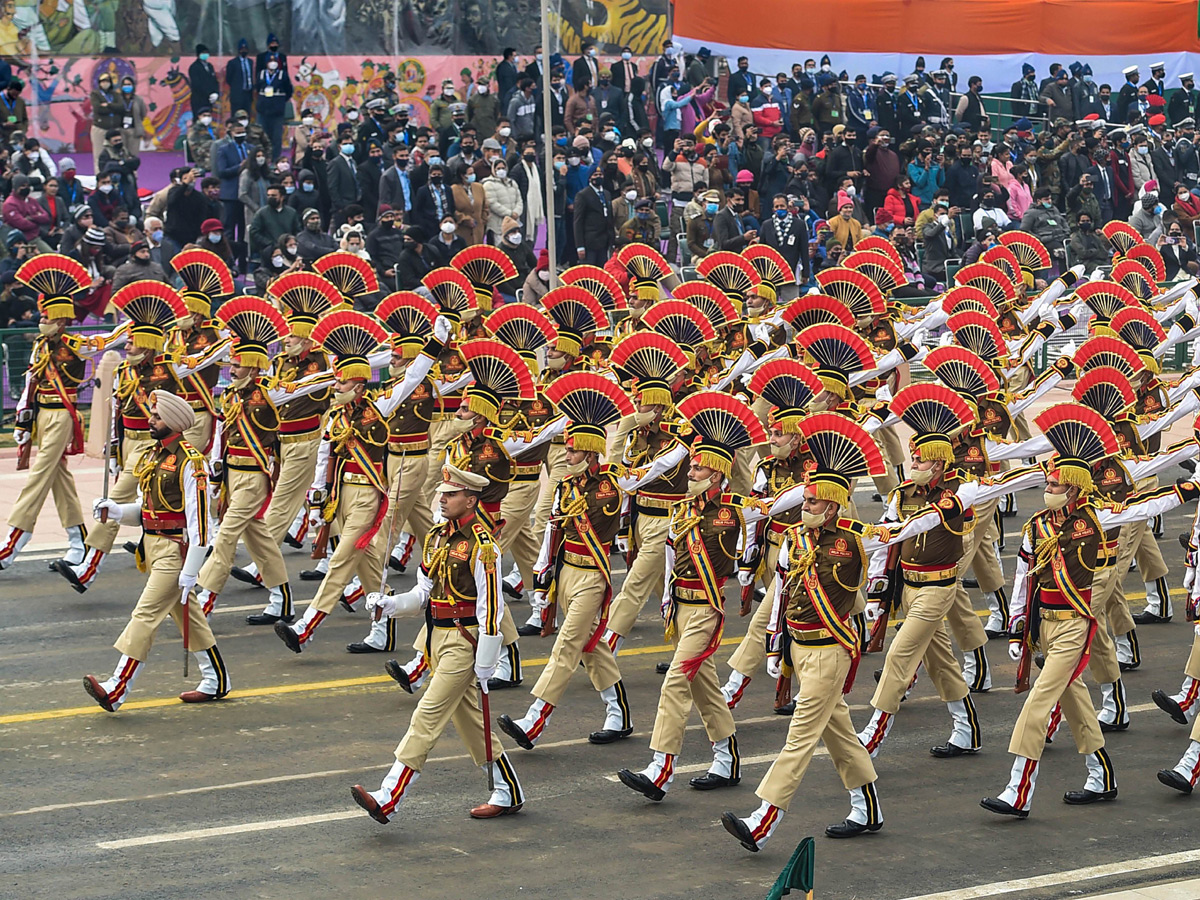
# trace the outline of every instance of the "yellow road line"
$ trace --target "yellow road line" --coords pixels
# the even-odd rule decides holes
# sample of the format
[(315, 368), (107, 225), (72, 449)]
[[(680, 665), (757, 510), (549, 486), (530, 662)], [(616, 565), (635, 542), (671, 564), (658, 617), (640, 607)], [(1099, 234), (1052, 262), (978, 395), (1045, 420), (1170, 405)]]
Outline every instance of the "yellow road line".
[[(315, 682), (269, 686), (229, 692), (228, 699), (248, 699), (392, 683), (390, 676), (380, 675)], [(106, 713), (97, 706), (85, 706), (11, 714), (0, 716), (0, 725), (30, 723)], [(180, 704), (178, 698), (170, 697), (127, 702), (120, 708), (127, 710), (160, 708)], [(673, 646), (665, 644), (638, 648), (621, 649), (620, 657), (627, 657), (672, 652)], [(522, 661), (525, 667), (542, 667), (549, 661), (548, 657)], [(724, 638), (722, 646), (741, 642), (741, 636)], [(1145, 593), (1137, 594), (1126, 594), (1126, 599), (1145, 599)], [(989, 611), (975, 611), (979, 618), (989, 617)], [(1172, 596), (1181, 596), (1188, 593), (1181, 589), (1172, 591)], [(891, 620), (891, 624), (901, 624), (902, 619)]]

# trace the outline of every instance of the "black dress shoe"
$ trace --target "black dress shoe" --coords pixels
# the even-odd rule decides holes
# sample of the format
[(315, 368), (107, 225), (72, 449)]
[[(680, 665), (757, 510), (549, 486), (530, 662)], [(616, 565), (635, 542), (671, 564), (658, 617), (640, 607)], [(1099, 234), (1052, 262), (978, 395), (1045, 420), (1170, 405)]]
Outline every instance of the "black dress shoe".
[(365, 654), (374, 653), (391, 652), (395, 648), (377, 648), (363, 641), (358, 641), (347, 644), (347, 651), (353, 654)]
[(305, 581), (322, 581), (324, 577), (324, 574), (318, 570), (302, 570), (300, 573), (300, 580)]
[(1188, 725), (1188, 720), (1186, 715), (1183, 711), (1178, 702), (1160, 690), (1154, 690), (1151, 695), (1153, 701), (1159, 708), (1170, 715), (1173, 720), (1179, 724), (1184, 725)]
[(233, 566), (230, 570), (230, 575), (238, 581), (258, 587), (262, 586), (259, 582), (256, 577), (241, 567)]
[(1133, 615), (1134, 622), (1139, 625), (1148, 624), (1165, 624), (1171, 621), (1172, 616), (1163, 617), (1145, 610), (1143, 612)]
[(414, 693), (412, 685), (407, 674), (400, 663), (396, 659), (391, 659), (386, 662), (384, 667), (387, 674), (393, 678), (404, 690), (410, 694)]
[(1020, 511), (1014, 508), (1009, 510), (1001, 511), (1000, 514), (1002, 518), (1008, 518), (1016, 516), (1018, 513)]
[(746, 849), (752, 852), (758, 852), (759, 848), (745, 822), (733, 813), (727, 811), (722, 814), (721, 822), (726, 831), (734, 837)]
[(633, 727), (618, 730), (610, 729), (603, 729), (590, 733), (588, 739), (589, 743), (601, 745), (612, 743), (630, 737), (633, 732)]
[(775, 715), (790, 716), (795, 712), (796, 702), (793, 700), (782, 706), (775, 706), (774, 711)]
[(1178, 540), (1182, 548), (1186, 551), (1190, 549), (1190, 533), (1180, 533), (1178, 536)]
[(541, 625), (524, 624), (518, 627), (518, 634), (522, 637), (527, 637), (540, 636), (542, 631)]
[(496, 690), (500, 690), (518, 687), (522, 683), (521, 679), (513, 680), (508, 680), (496, 678), (490, 678), (488, 681), (488, 689), (491, 691)]
[(277, 621), (274, 626), (274, 631), (279, 638), (287, 645), (289, 649), (298, 654), (303, 650), (298, 635), (284, 621)]
[(87, 587), (81, 583), (72, 568), (64, 560), (60, 559), (50, 563), (50, 568), (65, 578), (71, 585), (75, 591), (81, 594), (87, 592)]
[(284, 536), (284, 542), (287, 546), (298, 549), (303, 549), (303, 543), (295, 538), (289, 533)]
[(825, 830), (826, 837), (835, 838), (850, 838), (865, 833), (876, 833), (882, 828), (882, 823), (870, 824), (861, 824), (847, 819), (840, 823), (828, 826)]
[(339, 605), (346, 611), (352, 614), (356, 612), (354, 607), (347, 599), (344, 594), (339, 600)]
[(534, 743), (529, 738), (526, 733), (511, 717), (506, 714), (502, 714), (497, 718), (497, 722), (499, 729), (509, 736), (521, 747), (526, 750), (530, 750), (534, 749)]
[(1101, 720), (1099, 723), (1102, 731), (1106, 733), (1113, 732), (1121, 732), (1127, 730), (1130, 725), (1130, 721), (1126, 721), (1122, 723), (1109, 723)]
[(951, 758), (966, 755), (977, 754), (980, 748), (964, 748), (949, 742), (945, 744), (934, 746), (930, 748), (930, 754), (937, 758)]
[(882, 502), (883, 499), (880, 493), (876, 492), (871, 495), (872, 502)]
[(1141, 663), (1139, 661), (1129, 663), (1119, 662), (1119, 671), (1124, 672), (1133, 671), (1139, 668)]
[(256, 626), (265, 625), (273, 625), (277, 622), (282, 621), (289, 625), (294, 622), (294, 615), (285, 617), (267, 613), (259, 613), (249, 615), (245, 618), (248, 625)]
[(985, 628), (985, 633), (989, 641), (1009, 636), (1008, 635), (1007, 631), (999, 630), (991, 630)]
[(720, 788), (736, 786), (740, 783), (740, 777), (734, 778), (729, 778), (709, 772), (691, 779), (688, 784), (695, 789), (703, 791), (715, 790)]
[(1161, 770), (1157, 773), (1157, 778), (1161, 783), (1178, 791), (1186, 795), (1192, 793), (1193, 789), (1192, 785), (1188, 780), (1173, 769)]
[(665, 791), (658, 787), (644, 774), (626, 769), (618, 770), (617, 776), (623, 784), (653, 801), (661, 801), (665, 796)]
[(522, 590), (517, 589), (506, 582), (502, 582), (502, 590), (503, 594), (514, 599), (522, 599), (524, 595)]
[(1083, 805), (1115, 799), (1118, 793), (1116, 788), (1108, 791), (1096, 792), (1085, 788), (1078, 791), (1067, 791), (1063, 797), (1064, 802), (1070, 805)]
[(401, 574), (402, 574), (406, 571), (406, 567), (400, 560), (400, 559), (394, 556), (390, 556), (389, 559), (388, 564), (391, 569)]
[(979, 586), (978, 580), (974, 578), (963, 578), (961, 581), (963, 588), (978, 588)]
[(1020, 819), (1027, 819), (1030, 813), (1026, 810), (1019, 810), (1008, 803), (997, 798), (983, 798), (980, 803), (981, 807), (987, 810), (998, 814), (1005, 815), (1014, 816)]
[(127, 541), (123, 543), (123, 549), (128, 553), (132, 555), (136, 554), (138, 549), (139, 543), (131, 541)]
[(664, 675), (668, 673), (670, 669), (670, 662), (661, 662), (656, 665), (655, 670), (657, 674)]

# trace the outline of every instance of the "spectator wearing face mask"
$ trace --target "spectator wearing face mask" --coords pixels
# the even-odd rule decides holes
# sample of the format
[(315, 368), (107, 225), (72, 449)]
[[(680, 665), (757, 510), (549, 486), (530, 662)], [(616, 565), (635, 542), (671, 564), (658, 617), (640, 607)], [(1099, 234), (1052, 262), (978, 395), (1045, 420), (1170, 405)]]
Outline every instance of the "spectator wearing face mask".
[(180, 249), (165, 235), (163, 220), (156, 216), (148, 216), (144, 222), (144, 236), (148, 246), (151, 260), (163, 268), (170, 280), (175, 274), (169, 262)]
[(1066, 204), (1068, 216), (1068, 221), (1072, 228), (1078, 223), (1080, 216), (1085, 214), (1093, 226), (1100, 220), (1100, 208), (1099, 203), (1095, 196), (1090, 174), (1086, 173), (1080, 177), (1079, 183), (1070, 189), (1066, 196)]
[(435, 268), (449, 265), (452, 258), (461, 250), (465, 249), (467, 245), (463, 239), (457, 236), (457, 223), (453, 215), (446, 215), (439, 225), (438, 232), (425, 244), (425, 255), (427, 259)]
[[(105, 146), (106, 136), (111, 130), (123, 128), (124, 118), (128, 112), (128, 105), (123, 95), (117, 90), (112, 74), (108, 71), (101, 71), (97, 79), (97, 89), (90, 92), (90, 103), (92, 111), (91, 135), (94, 171), (101, 171), (99, 156)], [(0, 117), (17, 117), (14, 102), (11, 108), (7, 106), (10, 98), (4, 97), (6, 108), (0, 110)], [(8, 124), (24, 132), (26, 126), (18, 122)], [(24, 112), (24, 101), (17, 98)], [(12, 93), (6, 89), (5, 94)]]
[(382, 146), (372, 139), (367, 145), (366, 159), (359, 163), (357, 175), (362, 205), (365, 213), (365, 223), (369, 228), (376, 221), (380, 199), (379, 190), (383, 171), (382, 167), (383, 155)]
[(131, 252), (127, 260), (117, 267), (113, 277), (113, 291), (118, 291), (127, 284), (141, 280), (151, 280), (167, 282), (168, 278), (162, 266), (151, 259), (149, 244), (143, 239), (132, 243)]
[(659, 241), (660, 223), (654, 212), (652, 202), (647, 199), (641, 199), (632, 204), (629, 215), (620, 227), (617, 238), (617, 248), (630, 243), (640, 243), (655, 245)]
[[(972, 226), (976, 230), (994, 227), (998, 230), (1007, 229), (1011, 224), (1011, 220), (1002, 205), (997, 190), (998, 186), (991, 183), (984, 183), (980, 189), (978, 207), (972, 214)], [(987, 224), (990, 219), (991, 224)]]
[(210, 60), (209, 48), (204, 44), (197, 44), (195, 48), (196, 56), (188, 68), (188, 79), (191, 90), (191, 108), (193, 116), (197, 116), (201, 108), (213, 106), (219, 99), (220, 88), (215, 69)]
[(293, 95), (293, 89), (286, 65), (286, 58), (277, 52), (268, 51), (264, 67), (256, 77), (256, 111), (258, 123), (269, 137), (272, 157), (277, 157), (281, 153), (283, 125), (286, 108)]
[(531, 243), (523, 231), (520, 223), (517, 219), (509, 217), (504, 220), (501, 229), (499, 247), (512, 261), (517, 271), (517, 276), (499, 285), (498, 290), (507, 302), (513, 302), (516, 296), (516, 292), (535, 268), (536, 260)]
[[(1144, 135), (1140, 133), (1134, 136), (1133, 152), (1129, 155), (1135, 193), (1140, 195), (1147, 183), (1155, 180), (1154, 168), (1151, 158), (1151, 148)], [(1137, 130), (1141, 130), (1139, 125)]]
[(890, 147), (891, 137), (889, 132), (876, 126), (868, 131), (869, 143), (864, 152), (864, 163), (868, 172), (866, 186), (867, 190), (865, 200), (868, 213), (873, 214), (874, 210), (883, 204), (887, 191), (893, 187), (901, 169), (901, 161), (899, 155)]
[(457, 226), (456, 233), (466, 246), (472, 246), (484, 243), (489, 213), (489, 209), (486, 190), (478, 180), (473, 169), (466, 169), (451, 187), (454, 204), (454, 215)]
[(203, 106), (189, 128), (188, 135), (188, 150), (193, 164), (203, 171), (209, 171), (212, 167), (212, 148), (219, 135), (218, 128), (214, 125), (211, 109), (207, 106)]
[(1070, 121), (1074, 121), (1076, 117), (1073, 93), (1069, 85), (1069, 72), (1065, 69), (1060, 69), (1052, 82), (1048, 83), (1041, 91), (1039, 97), (1050, 109), (1050, 116), (1055, 117), (1062, 117)]
[(935, 198), (931, 217), (923, 220), (918, 230), (924, 246), (924, 255), (921, 265), (921, 270), (927, 281), (931, 278), (934, 282), (947, 283), (945, 264), (947, 260), (957, 255), (957, 230), (956, 219), (961, 211), (958, 206), (951, 206), (948, 197), (944, 195)]
[[(242, 204), (245, 224), (247, 230), (255, 215), (267, 202), (267, 190), (271, 183), (265, 158), (261, 153), (256, 156), (248, 157), (242, 164), (242, 170), (239, 176), (238, 193), (239, 200)], [(259, 248), (252, 248), (256, 256)]]
[(492, 90), (488, 79), (482, 78), (477, 81), (475, 89), (467, 103), (467, 122), (475, 126), (478, 134), (488, 136), (495, 132), (498, 120), (502, 113), (499, 98)]
[(912, 193), (912, 181), (907, 174), (897, 175), (893, 186), (887, 193), (882, 208), (888, 211), (895, 223), (910, 226), (914, 224), (919, 213), (921, 204), (920, 198)]
[(148, 110), (145, 100), (136, 93), (136, 86), (134, 78), (129, 75), (122, 77), (120, 89), (127, 105), (128, 111), (122, 118), (122, 128), (126, 148), (132, 156), (139, 156), (141, 140), (150, 136), (145, 126)]
[(1189, 241), (1185, 231), (1185, 226), (1181, 221), (1171, 222), (1165, 235), (1161, 236), (1157, 244), (1157, 248), (1163, 257), (1166, 281), (1175, 281), (1200, 272), (1194, 245)]
[[(310, 265), (322, 256), (337, 249), (337, 241), (322, 229), (319, 211), (311, 207), (295, 218), (292, 228), (279, 234), (295, 234), (296, 253), (304, 263)], [(286, 220), (280, 220), (276, 225), (283, 224)], [(295, 212), (288, 207), (287, 212)], [(272, 244), (278, 242), (277, 236)]]
[(224, 73), (225, 81), (229, 89), (230, 105), (234, 108), (249, 108), (253, 101), (253, 93), (255, 86), (254, 60), (250, 57), (248, 41), (244, 37), (239, 39), (237, 46), (237, 54), (227, 62)]
[(395, 268), (404, 249), (404, 233), (401, 218), (396, 210), (385, 210), (381, 213), (376, 227), (369, 232), (365, 241), (365, 247), (380, 278), (391, 284), (395, 281)]
[(1178, 183), (1175, 188), (1175, 199), (1172, 210), (1185, 231), (1190, 234), (1194, 233), (1194, 224), (1200, 220), (1200, 198), (1190, 192), (1186, 186)]
[(1052, 253), (1062, 248), (1069, 237), (1069, 230), (1065, 216), (1054, 206), (1049, 188), (1043, 187), (1038, 188), (1033, 195), (1031, 204), (1022, 217), (1020, 223), (1020, 230), (1028, 233), (1039, 239)]
[(256, 256), (260, 256), (266, 250), (275, 245), (279, 238), (285, 234), (297, 234), (301, 229), (301, 221), (295, 210), (285, 203), (285, 195), (282, 185), (272, 182), (265, 191), (265, 203), (255, 211), (248, 229), (251, 252)]
[(421, 230), (422, 234), (433, 234), (437, 229), (439, 223), (447, 213), (455, 213), (456, 209), (453, 194), (445, 179), (445, 165), (439, 161), (430, 163), (428, 167), (428, 182), (417, 191), (412, 213), (412, 221)]
[(1094, 221), (1088, 213), (1082, 212), (1069, 238), (1069, 260), (1073, 266), (1082, 264), (1086, 275), (1090, 275), (1098, 266), (1110, 264), (1112, 257), (1112, 251), (1108, 241), (1094, 230)]
[(550, 279), (548, 250), (544, 248), (539, 251), (535, 267), (526, 277), (522, 285), (521, 302), (535, 306), (540, 306), (544, 297), (548, 293)]
[(488, 211), (487, 231), (493, 243), (498, 243), (504, 233), (504, 221), (509, 218), (518, 222), (524, 209), (520, 191), (515, 181), (508, 176), (507, 163), (499, 157), (492, 163), (492, 175), (484, 179), (482, 183), (486, 198)]
[(100, 174), (96, 180), (96, 188), (88, 197), (87, 202), (94, 214), (95, 225), (100, 228), (106, 227), (120, 205), (111, 176), (107, 174)]
[(309, 169), (300, 169), (297, 176), (297, 190), (285, 200), (286, 204), (296, 211), (298, 215), (308, 208), (319, 208), (316, 175)]
[(132, 223), (128, 211), (122, 208), (117, 210), (109, 225), (104, 230), (106, 245), (106, 251), (110, 260), (114, 262), (125, 259), (129, 254), (131, 246), (135, 243), (144, 240), (144, 236)]
[(120, 129), (110, 129), (106, 136), (106, 143), (99, 155), (99, 165), (98, 172), (110, 173), (115, 189), (114, 193), (119, 197), (121, 203), (134, 214), (140, 214), (141, 208), (138, 192), (137, 172), (142, 161), (126, 147), (124, 132)]
[(1007, 187), (1009, 195), (1006, 205), (1006, 211), (1011, 221), (1020, 221), (1032, 203), (1032, 189), (1029, 182), (1028, 169), (1024, 163), (1015, 164), (1011, 171), (1013, 177)]
[(338, 146), (339, 151), (336, 157), (327, 163), (327, 174), (328, 188), (331, 207), (335, 214), (351, 204), (359, 204), (362, 198), (361, 188), (358, 178), (358, 166), (354, 159), (355, 144), (348, 136), (344, 136)]
[(1141, 197), (1129, 219), (1129, 223), (1142, 237), (1147, 243), (1154, 244), (1158, 241), (1163, 232), (1163, 214), (1165, 207), (1160, 201), (1156, 191), (1147, 191)]
[(434, 268), (425, 254), (425, 243), (426, 234), (419, 226), (409, 226), (403, 230), (403, 248), (395, 266), (395, 279), (394, 290), (415, 290), (421, 286), (422, 279)]
[(253, 275), (257, 295), (264, 298), (270, 284), (283, 275), (303, 268), (303, 262), (297, 255), (296, 239), (291, 235), (283, 235), (275, 245), (262, 253), (262, 265), (258, 266)]
[(945, 173), (939, 161), (935, 158), (932, 145), (919, 146), (914, 160), (908, 164), (907, 173), (911, 186), (910, 191), (926, 206), (931, 202), (935, 192), (945, 184)]
[(51, 222), (50, 215), (37, 200), (30, 197), (31, 187), (29, 176), (17, 175), (13, 179), (13, 191), (4, 201), (0, 210), (0, 215), (6, 225), (19, 231), (27, 243), (37, 243), (41, 252), (50, 252), (50, 247), (41, 236), (42, 229), (49, 229)]
[(230, 244), (225, 235), (225, 228), (218, 219), (207, 219), (200, 225), (201, 239), (199, 245), (221, 257), (231, 271), (234, 271), (234, 255)]
[(579, 261), (602, 267), (608, 260), (615, 238), (611, 194), (603, 187), (603, 176), (598, 168), (593, 168), (589, 175), (588, 186), (578, 191), (574, 198), (573, 226), (576, 255)]

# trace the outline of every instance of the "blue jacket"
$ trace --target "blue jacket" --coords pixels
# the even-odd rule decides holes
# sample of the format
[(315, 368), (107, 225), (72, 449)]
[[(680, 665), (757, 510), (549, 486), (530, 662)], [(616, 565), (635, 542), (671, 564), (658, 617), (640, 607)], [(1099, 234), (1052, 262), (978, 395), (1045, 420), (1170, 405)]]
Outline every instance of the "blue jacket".
[(220, 192), (219, 196), (221, 200), (238, 200), (238, 184), (241, 162), (254, 149), (246, 142), (239, 144), (234, 141), (228, 141), (218, 148), (216, 158), (213, 162), (213, 173), (220, 178)]
[[(273, 73), (264, 69), (256, 78), (256, 92), (257, 96), (256, 109), (259, 115), (271, 117), (283, 116), (288, 100), (292, 97), (293, 90), (286, 68), (282, 66)], [(272, 96), (268, 97), (265, 92), (271, 88)]]
[(690, 90), (674, 99), (668, 99), (663, 102), (663, 130), (678, 130), (681, 126), (681, 117), (679, 110), (690, 104), (694, 92)]
[(945, 173), (940, 166), (933, 164), (927, 169), (922, 165), (914, 162), (908, 164), (907, 171), (908, 176), (912, 183), (912, 193), (921, 199), (923, 206), (927, 207), (931, 204), (936, 190), (945, 184)]
[(848, 114), (854, 123), (858, 125), (860, 131), (875, 124), (878, 117), (874, 93), (869, 89), (864, 93), (851, 88), (847, 93), (847, 104)]
[(566, 200), (567, 204), (573, 204), (575, 196), (578, 192), (588, 185), (591, 174), (595, 167), (594, 165), (586, 165), (582, 163), (578, 166), (568, 168), (565, 181), (566, 189)]

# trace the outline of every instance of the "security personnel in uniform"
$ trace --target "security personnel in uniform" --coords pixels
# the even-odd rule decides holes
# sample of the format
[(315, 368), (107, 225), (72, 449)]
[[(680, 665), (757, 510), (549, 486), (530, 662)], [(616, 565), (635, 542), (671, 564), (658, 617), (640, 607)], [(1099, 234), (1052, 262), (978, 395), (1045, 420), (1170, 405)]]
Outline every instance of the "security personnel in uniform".
[(54, 254), (40, 254), (25, 262), (17, 271), (16, 280), (38, 291), (39, 336), (34, 340), (23, 391), (16, 410), (15, 438), (19, 448), (34, 441), (38, 451), (30, 466), (19, 496), (8, 515), (8, 528), (0, 548), (0, 571), (10, 567), (30, 538), (47, 495), (52, 493), (58, 517), (67, 534), (69, 548), (63, 563), (78, 565), (85, 556), (87, 532), (74, 480), (67, 464), (67, 457), (83, 452), (84, 437), (81, 416), (76, 408), (79, 386), (85, 378), (87, 361), (108, 349), (121, 346), (127, 338), (127, 324), (108, 335), (83, 336), (66, 333), (66, 328), (76, 316), (73, 295), (87, 289), (90, 280), (80, 264), (71, 259)]
[(122, 655), (111, 677), (103, 683), (90, 674), (84, 678), (84, 689), (105, 711), (114, 712), (126, 701), (134, 682), (145, 666), (157, 629), (169, 615), (186, 635), (189, 651), (197, 658), (202, 679), (196, 689), (179, 695), (185, 704), (220, 700), (231, 687), (224, 663), (206, 619), (192, 591), (209, 546), (208, 469), (204, 456), (181, 437), (194, 423), (194, 411), (187, 402), (167, 391), (156, 391), (151, 395), (149, 424), (154, 443), (130, 463), (138, 484), (139, 500), (125, 504), (109, 498), (95, 501), (94, 512), (98, 521), (102, 513), (113, 523), (140, 521), (143, 531), (139, 569), (150, 572), (147, 583), (138, 599), (129, 622), (114, 646)]
[(633, 411), (632, 403), (614, 383), (593, 373), (576, 372), (560, 377), (547, 389), (546, 399), (567, 414), (565, 477), (555, 486), (552, 510), (538, 557), (533, 606), (544, 619), (544, 633), (555, 631), (557, 611), (562, 609), (562, 623), (546, 666), (531, 693), (535, 699), (521, 719), (500, 715), (498, 726), (525, 749), (533, 749), (581, 662), (592, 684), (607, 706), (604, 727), (588, 736), (592, 744), (610, 743), (629, 736), (633, 731), (625, 689), (613, 653), (602, 637), (607, 623), (612, 590), (609, 556), (612, 541), (619, 530), (624, 496), (616, 468), (599, 462), (606, 448), (607, 426)]
[(486, 769), (495, 786), (487, 802), (470, 810), (472, 818), (493, 818), (518, 812), (525, 802), (521, 786), (499, 740), (484, 719), (479, 696), (494, 673), (504, 646), (499, 627), (504, 605), (500, 583), (498, 549), (492, 534), (477, 514), (479, 496), (487, 485), (486, 477), (445, 464), (438, 492), (444, 521), (435, 527), (425, 542), (416, 587), (403, 595), (369, 595), (367, 609), (392, 617), (425, 613), (427, 650), (434, 672), (410, 719), (409, 728), (395, 752), (395, 761), (378, 790), (369, 792), (359, 784), (352, 787), (352, 798), (378, 822), (386, 825), (424, 768), (427, 758), (451, 720), (476, 765)]
[[(183, 283), (181, 295), (190, 315), (180, 320), (176, 329), (169, 334), (169, 349), (178, 357), (201, 357), (210, 353), (215, 345), (223, 340), (216, 322), (212, 320), (211, 307), (214, 299), (225, 299), (235, 291), (229, 267), (213, 252), (199, 248), (193, 248), (177, 254), (171, 261), (171, 266), (179, 275)], [(218, 408), (214, 393), (221, 374), (216, 367), (207, 367), (200, 372), (182, 379), (183, 389), (180, 395), (191, 404), (196, 414), (196, 423), (184, 438), (195, 448), (206, 454), (211, 448)]]

